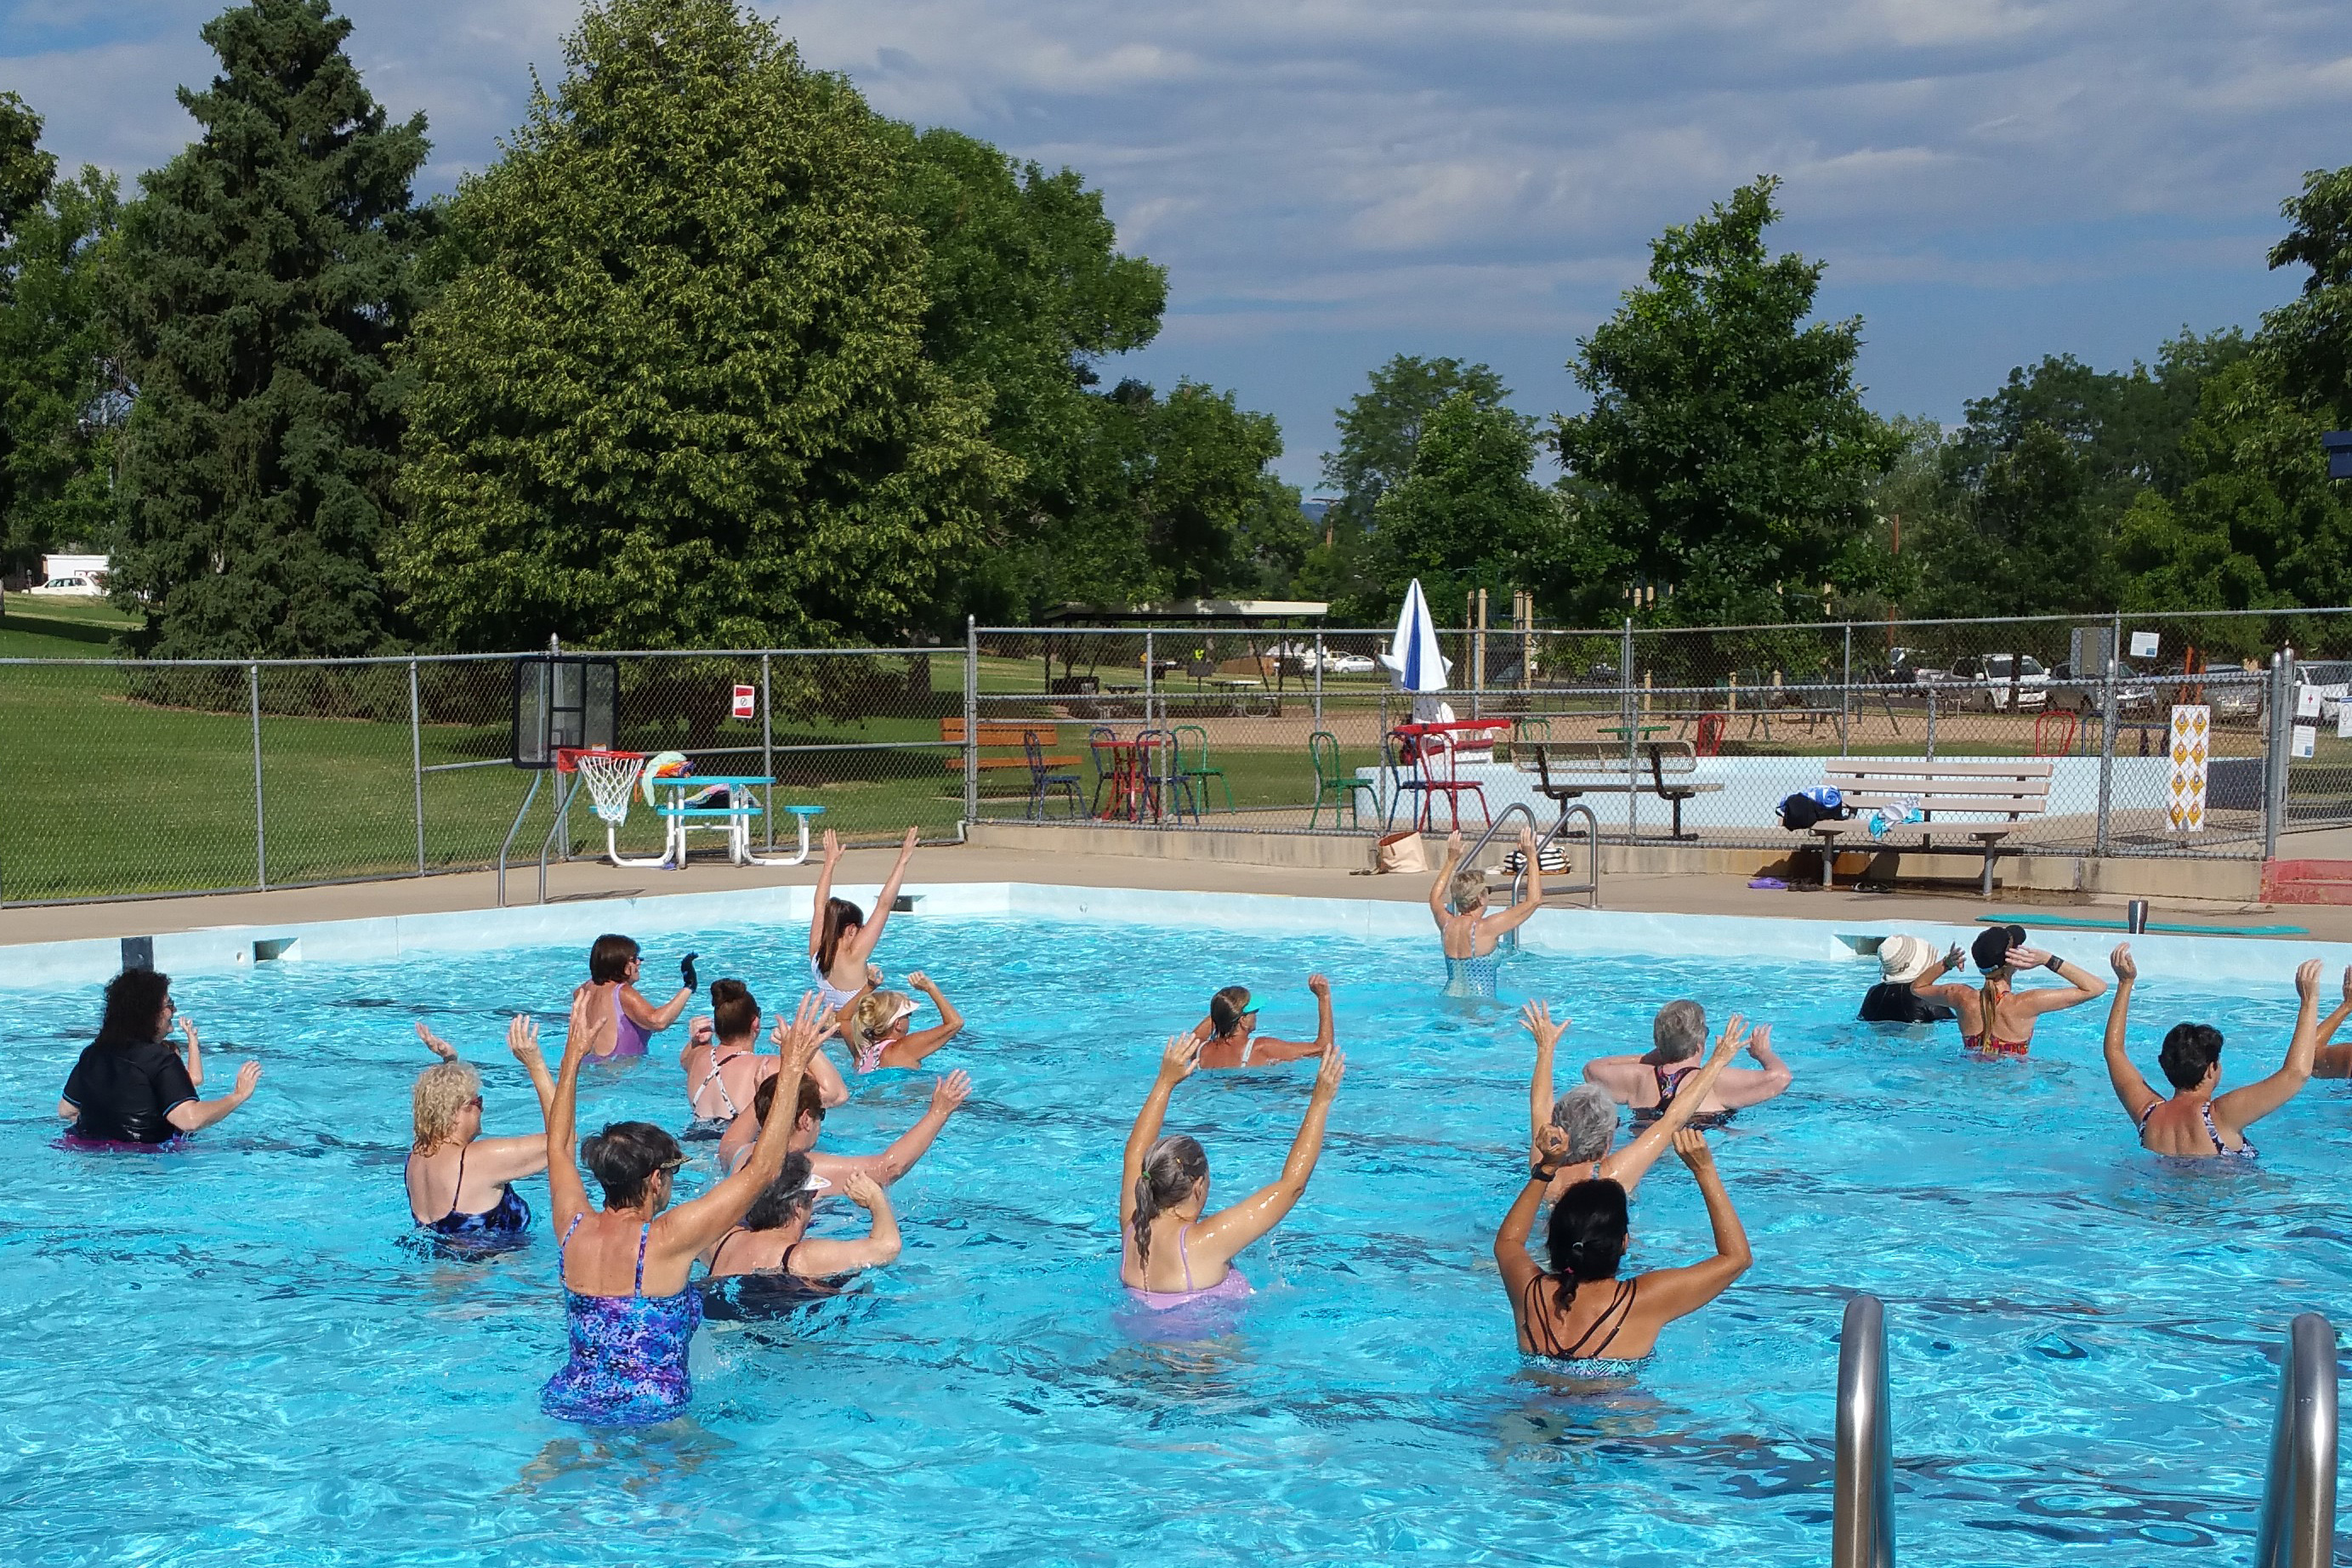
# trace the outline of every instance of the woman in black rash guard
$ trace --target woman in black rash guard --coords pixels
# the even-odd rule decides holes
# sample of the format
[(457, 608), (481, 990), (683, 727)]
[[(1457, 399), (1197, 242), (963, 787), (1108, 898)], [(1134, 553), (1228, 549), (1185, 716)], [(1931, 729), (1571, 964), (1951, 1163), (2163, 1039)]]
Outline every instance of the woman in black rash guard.
[(260, 1075), (259, 1064), (248, 1061), (240, 1068), (230, 1093), (210, 1100), (199, 1100), (184, 1060), (165, 1038), (176, 1015), (170, 998), (168, 976), (148, 970), (131, 970), (109, 983), (100, 1029), (95, 1042), (85, 1048), (68, 1078), (56, 1112), (73, 1123), (65, 1135), (71, 1143), (86, 1146), (159, 1144), (219, 1121), (251, 1097)]

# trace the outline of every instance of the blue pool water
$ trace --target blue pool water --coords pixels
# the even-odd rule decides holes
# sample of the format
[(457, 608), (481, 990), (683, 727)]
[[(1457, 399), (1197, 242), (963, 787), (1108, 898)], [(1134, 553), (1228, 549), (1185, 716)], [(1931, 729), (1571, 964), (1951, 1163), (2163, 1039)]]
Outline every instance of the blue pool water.
[[(890, 930), (881, 961), (938, 977), (973, 1020), (936, 1065), (971, 1069), (975, 1098), (893, 1197), (908, 1236), (900, 1264), (790, 1322), (706, 1328), (690, 1417), (645, 1433), (590, 1434), (543, 1417), (535, 1401), (564, 1343), (543, 1182), (525, 1184), (541, 1228), (528, 1250), (470, 1265), (411, 1251), (400, 1176), (421, 1017), (485, 1068), (491, 1133), (535, 1127), (530, 1091), (500, 1041), (507, 1011), (530, 1005), (557, 1032), (581, 952), (502, 952), (368, 968), (282, 963), (176, 987), (205, 1037), (215, 1093), (249, 1054), (268, 1074), (256, 1101), (181, 1154), (105, 1158), (52, 1149), (54, 1096), (97, 1016), (96, 991), (15, 993), (0, 1141), (0, 1430), (5, 1430), (5, 1560), (43, 1563), (1549, 1563), (1799, 1564), (1826, 1560), (1836, 1327), (1847, 1291), (1887, 1300), (1906, 1563), (2197, 1565), (2248, 1550), (2284, 1323), (2296, 1310), (2340, 1310), (2352, 1273), (2345, 1085), (2322, 1083), (2256, 1131), (2263, 1161), (2176, 1169), (2138, 1152), (2098, 1066), (2102, 1004), (2045, 1022), (2030, 1063), (1969, 1062), (1945, 1032), (1884, 1033), (1849, 1020), (1875, 965), (1524, 955), (1505, 966), (1506, 994), (1548, 994), (1575, 1021), (1563, 1058), (1644, 1044), (1654, 1005), (1676, 994), (1771, 1021), (1798, 1085), (1716, 1142), (1759, 1262), (1721, 1303), (1668, 1331), (1639, 1381), (1591, 1384), (1521, 1362), (1488, 1252), (1495, 1224), (1520, 1183), (1528, 1044), (1505, 1010), (1441, 1003), (1434, 943), (907, 919)], [(1213, 1338), (1160, 1343), (1133, 1336), (1114, 1281), (1118, 1155), (1164, 1039), (1229, 981), (1255, 988), (1271, 1034), (1309, 1032), (1308, 963), (1332, 975), (1350, 1066), (1316, 1180), (1287, 1223), (1240, 1261), (1259, 1293)], [(1168, 1124), (1202, 1136), (1223, 1198), (1272, 1177), (1305, 1103), (1307, 1067), (1189, 1080)], [(2140, 989), (2139, 1057), (2178, 1016), (2221, 1021), (2233, 1084), (2274, 1064), (2293, 1018), (2285, 969), (2262, 994), (2215, 995), (2154, 975)], [(772, 1010), (806, 966), (798, 928), (701, 933), (703, 975), (745, 975)], [(644, 1064), (592, 1073), (582, 1124), (634, 1115), (683, 1124), (675, 1033)], [(1637, 1261), (1662, 1267), (1705, 1251), (1705, 1216), (1686, 1175), (1668, 1162), (1636, 1202)], [(869, 1081), (827, 1123), (828, 1148), (874, 1150), (920, 1112), (929, 1076)], [(681, 943), (649, 942), (647, 973), (664, 973)]]

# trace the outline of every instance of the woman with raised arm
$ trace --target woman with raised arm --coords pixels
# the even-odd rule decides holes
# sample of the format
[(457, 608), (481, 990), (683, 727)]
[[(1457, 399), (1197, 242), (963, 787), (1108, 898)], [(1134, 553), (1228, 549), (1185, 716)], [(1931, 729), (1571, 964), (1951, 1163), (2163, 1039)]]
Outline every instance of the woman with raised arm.
[(510, 1184), (547, 1169), (546, 1124), (556, 1088), (541, 1054), (535, 1021), (519, 1015), (509, 1021), (508, 1047), (529, 1074), (538, 1099), (543, 1130), (538, 1134), (482, 1138), (484, 1106), (480, 1073), (421, 1022), (415, 1026), (418, 1037), (441, 1060), (420, 1074), (412, 1090), (413, 1143), (405, 1166), (405, 1187), (413, 1221), (439, 1237), (467, 1241), (509, 1238), (528, 1233), (532, 1218), (529, 1205)]
[(1239, 1202), (1204, 1219), (1210, 1173), (1203, 1146), (1188, 1135), (1160, 1136), (1173, 1087), (1198, 1068), (1202, 1041), (1186, 1034), (1168, 1042), (1158, 1076), (1127, 1141), (1122, 1167), (1122, 1281), (1137, 1302), (1160, 1310), (1202, 1300), (1246, 1297), (1250, 1287), (1230, 1263), (1234, 1257), (1273, 1228), (1298, 1201), (1319, 1157), (1330, 1105), (1345, 1072), (1344, 1056), (1336, 1049), (1325, 1053), (1299, 1129), (1278, 1179)]
[[(194, 1030), (172, 1005), (169, 976), (149, 970), (126, 970), (107, 984), (100, 1026), (94, 1042), (83, 1050), (70, 1072), (56, 1109), (57, 1116), (72, 1123), (64, 1133), (65, 1146), (93, 1151), (155, 1146), (216, 1123), (246, 1102), (257, 1086), (261, 1067), (251, 1060), (241, 1066), (229, 1093), (208, 1100), (197, 1098), (195, 1085), (202, 1065)], [(189, 1061), (184, 1063), (168, 1037), (176, 1020), (189, 1038)]]
[[(1914, 984), (1916, 996), (1953, 1007), (1965, 1049), (1982, 1057), (2022, 1057), (2028, 1054), (2037, 1019), (2042, 1016), (2082, 1005), (2106, 992), (2106, 981), (2048, 952), (2024, 946), (2027, 931), (2020, 925), (1987, 927), (1973, 942), (1969, 953), (1983, 979), (1981, 989), (1962, 984)], [(2065, 984), (2032, 990), (2015, 989), (2015, 976), (2045, 967)]]
[(823, 835), (823, 858), (815, 892), (809, 946), (813, 984), (828, 1016), (838, 1014), (871, 984), (866, 967), (893, 910), (919, 837), (919, 828), (911, 825), (906, 831), (897, 860), (879, 894), (871, 924), (857, 904), (831, 895), (842, 852), (836, 832), (828, 828)]
[[(971, 1095), (971, 1081), (967, 1073), (958, 1068), (936, 1081), (927, 1112), (878, 1155), (844, 1155), (815, 1149), (827, 1109), (813, 1079), (804, 1079), (799, 1091), (799, 1103), (789, 1152), (809, 1154), (815, 1174), (839, 1184), (851, 1173), (863, 1172), (886, 1187), (898, 1179), (926, 1154), (949, 1120)], [(776, 1079), (771, 1079), (756, 1092), (751, 1105), (721, 1140), (718, 1152), (720, 1169), (733, 1171), (749, 1154), (752, 1139), (764, 1124), (774, 1098)]]
[(840, 1187), (844, 1195), (869, 1214), (868, 1235), (856, 1238), (806, 1238), (816, 1196), (832, 1184), (814, 1173), (807, 1155), (794, 1152), (739, 1224), (724, 1234), (705, 1255), (709, 1285), (719, 1287), (729, 1305), (740, 1310), (770, 1303), (788, 1305), (833, 1291), (821, 1283), (896, 1261), (902, 1248), (897, 1219), (880, 1184), (862, 1171), (847, 1174)]
[(1458, 827), (1449, 836), (1445, 859), (1431, 888), (1427, 900), (1439, 930), (1448, 976), (1444, 994), (1454, 997), (1493, 997), (1496, 993), (1496, 949), (1502, 935), (1523, 924), (1541, 904), (1541, 874), (1533, 833), (1522, 827), (1517, 843), (1527, 872), (1527, 886), (1522, 900), (1497, 914), (1487, 914), (1486, 879), (1482, 873), (1460, 867), (1464, 850)]
[(645, 1057), (649, 1037), (675, 1025), (691, 1001), (698, 984), (695, 965), (698, 954), (688, 952), (680, 962), (682, 986), (668, 1001), (656, 1008), (636, 989), (642, 968), (640, 944), (627, 936), (609, 933), (596, 938), (590, 953), (591, 977), (573, 994), (587, 1001), (588, 1054), (601, 1060)]
[(739, 1220), (782, 1167), (804, 1065), (825, 1037), (814, 995), (803, 997), (774, 1080), (781, 1091), (745, 1165), (700, 1195), (670, 1210), (673, 1176), (685, 1159), (677, 1142), (662, 1128), (640, 1121), (611, 1124), (581, 1144), (580, 1154), (600, 1183), (605, 1201), (602, 1210), (591, 1206), (572, 1149), (579, 1072), (587, 1054), (586, 999), (577, 998), (547, 1128), (547, 1154), (553, 1218), (559, 1229), (571, 1355), (542, 1389), (541, 1409), (560, 1418), (598, 1425), (642, 1425), (679, 1415), (692, 1398), (688, 1347), (701, 1318), (701, 1299), (689, 1281), (694, 1259)]
[(2217, 1096), (2223, 1036), (2210, 1025), (2179, 1023), (2167, 1032), (2159, 1055), (2159, 1067), (2177, 1092), (2168, 1100), (2158, 1095), (2129, 1060), (2126, 1046), (2129, 1007), (2137, 973), (2126, 943), (2110, 955), (2117, 984), (2105, 1035), (2104, 1054), (2112, 1087), (2126, 1111), (2134, 1121), (2143, 1149), (2175, 1158), (2257, 1157), (2244, 1130), (2289, 1101), (2310, 1079), (2318, 1042), (2352, 1016), (2352, 968), (2345, 973), (2344, 1002), (2323, 1025), (2316, 1020), (2320, 961), (2305, 961), (2295, 974), (2299, 1015), (2282, 1068), (2257, 1082)]
[(1249, 990), (1239, 985), (1223, 988), (1212, 996), (1208, 1016), (1195, 1027), (1194, 1035), (1203, 1041), (1199, 1066), (1204, 1069), (1226, 1069), (1271, 1065), (1324, 1054), (1334, 1044), (1335, 1029), (1330, 984), (1323, 973), (1309, 974), (1307, 985), (1318, 1003), (1318, 1029), (1313, 1041), (1295, 1041), (1255, 1034), (1257, 1014)]
[(1617, 1129), (1617, 1101), (1608, 1089), (1598, 1083), (1582, 1083), (1555, 1100), (1553, 1093), (1554, 1050), (1569, 1021), (1552, 1022), (1547, 1002), (1531, 1001), (1522, 1009), (1522, 1023), (1538, 1044), (1530, 1091), (1530, 1146), (1538, 1162), (1558, 1167), (1545, 1198), (1555, 1203), (1574, 1181), (1608, 1179), (1619, 1182), (1629, 1194), (1706, 1101), (1717, 1081), (1748, 1040), (1740, 1016), (1731, 1016), (1708, 1060), (1691, 1078), (1685, 1090), (1673, 1096), (1665, 1110), (1648, 1122), (1628, 1144), (1612, 1151)]
[(964, 1026), (964, 1017), (926, 973), (915, 972), (907, 974), (907, 984), (929, 998), (940, 1016), (940, 1023), (917, 1031), (908, 1028), (917, 1005), (905, 993), (890, 990), (870, 990), (843, 1013), (842, 1035), (853, 1052), (853, 1070), (860, 1076), (885, 1068), (911, 1070), (956, 1036)]
[[(1716, 1255), (1697, 1265), (1652, 1271), (1621, 1282), (1617, 1277), (1632, 1242), (1624, 1186), (1609, 1179), (1579, 1181), (1570, 1186), (1554, 1207), (1547, 1234), (1553, 1271), (1540, 1269), (1526, 1247), (1537, 1209), (1556, 1171), (1550, 1164), (1537, 1163), (1497, 1232), (1492, 1250), (1512, 1302), (1521, 1353), (1565, 1361), (1623, 1363), (1646, 1359), (1664, 1325), (1711, 1302), (1752, 1264), (1752, 1253), (1703, 1134), (1686, 1126), (1674, 1136), (1674, 1149), (1697, 1180), (1714, 1233)], [(1615, 1281), (1611, 1290), (1584, 1289)]]

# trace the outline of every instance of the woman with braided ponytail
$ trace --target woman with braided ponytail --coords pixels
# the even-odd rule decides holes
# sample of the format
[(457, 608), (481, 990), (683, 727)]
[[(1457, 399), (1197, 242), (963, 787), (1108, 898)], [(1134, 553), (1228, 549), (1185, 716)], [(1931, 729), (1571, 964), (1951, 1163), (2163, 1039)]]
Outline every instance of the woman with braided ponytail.
[[(2020, 925), (1990, 926), (1977, 935), (1970, 953), (1983, 979), (1981, 987), (1956, 984), (1915, 984), (1915, 995), (1954, 1007), (1964, 1049), (1980, 1058), (2027, 1056), (2038, 1017), (2045, 1014), (2076, 1006), (2106, 993), (2106, 981), (2048, 952), (2025, 946), (2027, 932)], [(2017, 989), (2014, 979), (2039, 968), (2047, 968), (2063, 984), (2027, 990)]]
[[(1632, 1242), (1624, 1186), (1612, 1179), (1585, 1180), (1571, 1184), (1554, 1207), (1547, 1234), (1553, 1271), (1540, 1269), (1527, 1249), (1528, 1231), (1556, 1167), (1540, 1156), (1495, 1237), (1493, 1252), (1514, 1308), (1521, 1352), (1573, 1362), (1637, 1362), (1649, 1356), (1664, 1326), (1711, 1302), (1752, 1264), (1752, 1253), (1703, 1134), (1686, 1127), (1675, 1134), (1674, 1147), (1699, 1184), (1714, 1233), (1716, 1256), (1696, 1265), (1654, 1271), (1622, 1281), (1617, 1276)], [(1613, 1289), (1584, 1289), (1613, 1282)]]
[(1238, 1298), (1250, 1293), (1246, 1280), (1230, 1267), (1232, 1258), (1273, 1228), (1298, 1201), (1319, 1157), (1328, 1110), (1345, 1070), (1344, 1058), (1335, 1047), (1325, 1053), (1298, 1131), (1278, 1179), (1232, 1206), (1203, 1218), (1210, 1177), (1205, 1152), (1197, 1141), (1186, 1135), (1160, 1136), (1173, 1088), (1198, 1068), (1202, 1042), (1196, 1033), (1171, 1037), (1165, 1048), (1160, 1072), (1126, 1143), (1121, 1184), (1122, 1280), (1138, 1303), (1158, 1311), (1198, 1300)]

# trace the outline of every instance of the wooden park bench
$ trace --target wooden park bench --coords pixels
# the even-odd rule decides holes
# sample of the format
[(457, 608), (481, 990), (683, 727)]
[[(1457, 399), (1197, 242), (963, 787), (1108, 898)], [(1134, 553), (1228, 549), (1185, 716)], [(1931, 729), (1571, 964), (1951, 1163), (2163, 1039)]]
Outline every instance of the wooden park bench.
[[(982, 750), (976, 764), (982, 772), (1028, 770), (1032, 765), (1024, 749), (1033, 736), (1041, 749), (1047, 752), (1059, 743), (1059, 726), (1052, 721), (1001, 721), (982, 720), (978, 726), (977, 746)], [(966, 721), (959, 715), (940, 720), (940, 740), (948, 745), (964, 746), (967, 737)], [(1046, 754), (1042, 760), (1046, 768), (1075, 767), (1080, 760), (1076, 756)], [(965, 763), (961, 753), (948, 753), (941, 758), (948, 771), (961, 773)], [(1010, 749), (1010, 755), (990, 755), (991, 748)]]
[[(1851, 829), (1866, 829), (1864, 820), (1880, 806), (1900, 799), (1916, 799), (1924, 820), (1891, 829), (1872, 843), (1887, 847), (1931, 848), (1936, 832), (1974, 839), (1984, 857), (1980, 895), (1990, 898), (1995, 858), (2000, 852), (2021, 853), (2004, 842), (2022, 823), (2046, 814), (2053, 768), (2049, 760), (1981, 761), (1840, 760), (1825, 763), (1824, 779), (1857, 814), (1853, 820), (1818, 823), (1811, 829), (1821, 847), (1823, 888), (1830, 886), (1838, 836)], [(1952, 816), (1993, 820), (1948, 821)]]
[(1621, 742), (1515, 742), (1515, 753), (1531, 754), (1538, 778), (1538, 792), (1555, 801), (1564, 812), (1569, 803), (1587, 793), (1650, 793), (1671, 805), (1671, 837), (1677, 839), (1696, 837), (1683, 831), (1681, 814), (1684, 804), (1699, 794), (1722, 791), (1721, 782), (1696, 780), (1696, 755), (1690, 742), (1644, 741), (1635, 742), (1635, 757), (1646, 764), (1647, 779), (1636, 773), (1629, 784), (1626, 746)]

